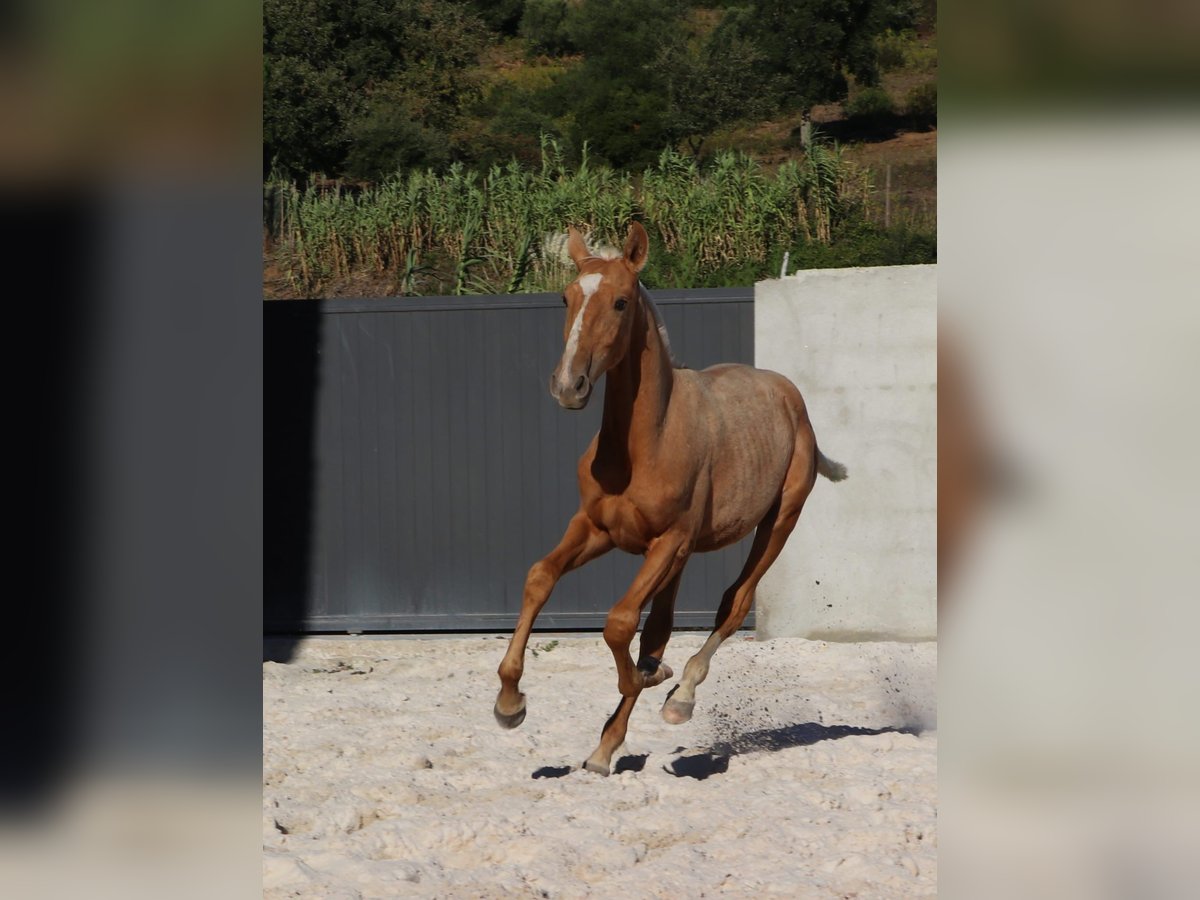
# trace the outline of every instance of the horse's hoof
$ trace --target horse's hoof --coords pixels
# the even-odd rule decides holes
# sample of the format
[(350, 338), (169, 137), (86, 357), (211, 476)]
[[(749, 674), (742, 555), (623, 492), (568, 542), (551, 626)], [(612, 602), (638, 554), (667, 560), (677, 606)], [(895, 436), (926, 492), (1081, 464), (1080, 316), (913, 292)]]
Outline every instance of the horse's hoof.
[(694, 701), (679, 701), (669, 696), (662, 707), (662, 716), (665, 721), (671, 724), (683, 724), (691, 719), (695, 705)]
[(583, 768), (588, 771), (593, 772), (606, 777), (610, 774), (610, 769), (608, 765), (595, 762), (589, 759), (583, 764)]
[(497, 722), (502, 728), (511, 730), (521, 725), (526, 716), (527, 708), (523, 700), (521, 706), (514, 714), (504, 714), (499, 708), (498, 703), (494, 708), (494, 715)]
[(672, 678), (674, 674), (672, 669), (666, 663), (659, 663), (657, 669), (651, 673), (644, 675), (643, 680), (643, 688), (646, 689), (656, 686)]

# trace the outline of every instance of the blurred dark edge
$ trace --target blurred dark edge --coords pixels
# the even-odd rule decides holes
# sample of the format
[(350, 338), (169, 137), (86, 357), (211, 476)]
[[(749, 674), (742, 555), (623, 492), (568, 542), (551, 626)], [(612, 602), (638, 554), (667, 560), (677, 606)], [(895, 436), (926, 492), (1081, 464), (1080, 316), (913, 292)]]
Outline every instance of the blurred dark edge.
[(262, 643), (262, 661), (290, 662), (304, 627), (309, 590), (314, 471), (315, 412), (322, 317), (317, 303), (306, 301), (275, 301), (271, 303), (273, 327), (264, 331), (264, 455), (272, 461), (265, 471), (263, 494), (265, 507), (263, 609), (269, 611), (274, 634)]
[[(81, 192), (7, 192), (0, 203), (0, 236), (6, 259), (8, 295), (7, 350), (4, 354), (5, 415), (12, 503), (8, 504), (10, 561), (7, 608), (16, 615), (9, 686), (3, 691), (8, 738), (0, 742), (0, 804), (20, 812), (34, 805), (54, 787), (77, 754), (82, 622), (80, 563), (85, 539), (81, 525), (84, 467), (78, 439), (86, 399), (84, 379), (96, 329), (95, 307), (85, 299), (96, 273), (96, 203)], [(62, 255), (58, 260), (47, 249), (53, 247)]]
[(21, 498), (8, 512), (19, 542), (8, 593), (19, 626), (10, 632), (15, 654), (1, 772), (5, 811), (35, 813), (78, 776), (117, 774), (217, 777), (257, 774), (261, 764), (260, 651), (262, 563), (262, 469), (261, 269), (257, 181), (236, 182), (227, 175), (199, 178), (162, 177), (4, 188), (1, 208), (10, 288), (7, 444), (17, 452), (10, 474)]

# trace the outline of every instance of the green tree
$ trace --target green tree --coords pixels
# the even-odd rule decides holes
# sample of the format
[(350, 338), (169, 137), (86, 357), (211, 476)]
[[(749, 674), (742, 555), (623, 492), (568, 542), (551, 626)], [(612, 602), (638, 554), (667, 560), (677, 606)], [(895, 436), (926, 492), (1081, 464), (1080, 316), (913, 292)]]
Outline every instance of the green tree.
[(478, 58), (490, 38), (484, 24), (462, 3), (445, 0), (264, 0), (264, 170), (275, 168), (300, 176), (319, 169), (329, 174), (343, 174), (354, 144), (363, 144), (353, 151), (353, 169), (358, 177), (379, 177), (396, 161), (424, 161), (436, 148), (453, 153), (453, 133), (479, 90)]
[(492, 31), (507, 36), (515, 36), (526, 5), (526, 0), (467, 0), (466, 6)]
[(652, 162), (664, 146), (673, 144), (679, 137), (672, 127), (668, 106), (668, 82), (659, 64), (663, 52), (681, 26), (682, 3), (678, 0), (587, 0), (580, 5), (569, 7), (565, 27), (571, 43), (583, 51), (585, 60), (556, 86), (563, 108), (571, 112), (570, 136), (577, 147), (586, 141), (596, 155), (617, 167), (639, 168)]
[(296, 175), (317, 171), (332, 172), (339, 169), (347, 149), (346, 112), (354, 108), (354, 96), (334, 69), (318, 68), (301, 57), (283, 55), (264, 58), (264, 174), (274, 169)]
[(441, 168), (450, 161), (450, 150), (443, 134), (424, 127), (412, 116), (404, 104), (396, 102), (385, 94), (372, 98), (365, 113), (353, 119), (347, 126), (348, 147), (342, 167), (343, 174), (355, 180), (378, 180), (381, 176), (412, 168)]
[(571, 52), (575, 49), (567, 30), (567, 19), (568, 9), (566, 0), (526, 0), (519, 26), (519, 33), (526, 41), (530, 52), (534, 54), (560, 55)]
[(749, 6), (730, 10), (717, 29), (729, 39), (739, 38), (758, 48), (761, 54), (748, 68), (761, 87), (763, 100), (779, 112), (802, 112), (806, 121), (814, 105), (844, 100), (848, 93), (848, 74), (863, 86), (877, 85), (879, 73), (877, 37), (887, 31), (911, 27), (917, 13), (917, 4), (909, 0), (753, 0)]
[(666, 87), (666, 130), (677, 140), (684, 140), (693, 156), (699, 156), (705, 139), (720, 127), (732, 123), (761, 117), (767, 110), (759, 84), (752, 74), (764, 61), (760, 50), (750, 42), (727, 30), (714, 32), (702, 37), (677, 36), (662, 49), (658, 62)]

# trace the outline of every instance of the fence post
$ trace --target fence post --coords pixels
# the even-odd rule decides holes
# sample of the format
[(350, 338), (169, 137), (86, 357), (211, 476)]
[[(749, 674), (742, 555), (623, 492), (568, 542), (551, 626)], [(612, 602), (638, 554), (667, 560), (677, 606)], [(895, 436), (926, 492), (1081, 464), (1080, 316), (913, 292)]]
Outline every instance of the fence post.
[(885, 229), (890, 227), (890, 209), (891, 179), (891, 167), (890, 163), (886, 166), (885, 185)]

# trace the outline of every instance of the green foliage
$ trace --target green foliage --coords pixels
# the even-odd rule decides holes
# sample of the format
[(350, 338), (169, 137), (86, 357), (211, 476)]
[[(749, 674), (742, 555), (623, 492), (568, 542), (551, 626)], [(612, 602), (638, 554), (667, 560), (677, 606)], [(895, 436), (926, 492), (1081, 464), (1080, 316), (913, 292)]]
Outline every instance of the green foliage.
[(879, 122), (896, 114), (895, 106), (890, 95), (880, 87), (868, 87), (856, 94), (845, 106), (845, 111), (850, 118), (872, 123)]
[(349, 178), (360, 180), (375, 180), (382, 174), (414, 167), (441, 167), (449, 162), (449, 152), (444, 135), (424, 127), (410, 115), (404, 107), (393, 103), (375, 101), (366, 114), (350, 122), (347, 127), (349, 147), (342, 169)]
[(516, 35), (527, 3), (526, 0), (467, 0), (465, 5), (492, 31), (508, 36)]
[(913, 29), (898, 31), (888, 29), (875, 38), (876, 48), (880, 70), (885, 72), (906, 69), (922, 72), (929, 72), (936, 68), (937, 60), (936, 48), (924, 46)]
[(861, 220), (840, 228), (831, 244), (803, 243), (790, 251), (789, 270), (862, 266), (884, 266), (935, 263), (937, 259), (936, 248), (936, 237), (933, 233), (916, 231), (909, 228), (897, 228), (887, 229)]
[(928, 82), (911, 89), (906, 96), (905, 105), (906, 112), (915, 123), (925, 127), (931, 127), (937, 123), (937, 87), (936, 82)]
[[(649, 227), (653, 251), (645, 279), (656, 286), (711, 286), (749, 282), (775, 273), (786, 250), (794, 266), (884, 264), (935, 259), (932, 234), (866, 225), (871, 188), (867, 174), (847, 163), (838, 148), (819, 139), (773, 173), (740, 153), (723, 152), (700, 164), (706, 140), (738, 126), (844, 99), (851, 80), (863, 89), (846, 107), (858, 124), (898, 124), (889, 95), (876, 88), (882, 70), (933, 71), (937, 52), (913, 23), (932, 23), (933, 0), (720, 0), (320, 0), (264, 0), (264, 171), (271, 173), (273, 251), (297, 293), (317, 292), (342, 279), (363, 275), (399, 294), (558, 289), (571, 274), (550, 238), (572, 222), (619, 246), (631, 219), (642, 218)], [(936, 85), (910, 90), (902, 110), (915, 126), (936, 125)], [(764, 149), (777, 150), (779, 136), (759, 131)], [(361, 183), (351, 192), (337, 187), (345, 177)]]
[(559, 95), (562, 106), (571, 110), (571, 122), (568, 132), (576, 147), (588, 142), (596, 156), (619, 168), (639, 168), (652, 162), (661, 146), (674, 143), (680, 136), (672, 131), (667, 102), (667, 79), (658, 62), (673, 33), (680, 28), (682, 5), (678, 0), (610, 0), (606, 2), (587, 2), (569, 7), (565, 28), (573, 44), (584, 51), (583, 63), (564, 77)]
[(661, 93), (643, 90), (631, 83), (598, 83), (596, 87), (589, 86), (581, 90), (570, 132), (574, 143), (581, 146), (585, 142), (594, 147), (597, 156), (618, 168), (635, 169), (649, 164), (663, 145), (673, 143), (674, 135), (669, 132), (666, 105)]
[(937, 71), (938, 56), (936, 47), (929, 46), (915, 45), (910, 53), (908, 61), (908, 67), (919, 72), (929, 73)]
[(570, 122), (559, 112), (565, 103), (560, 84), (572, 64), (568, 62), (542, 58), (527, 64), (504, 69), (486, 88), (479, 102), (471, 108), (473, 140), (469, 160), (476, 169), (485, 170), (496, 164), (502, 165), (513, 159), (535, 167), (540, 161), (539, 135), (548, 134), (561, 141)]
[(567, 16), (568, 8), (566, 0), (526, 0), (519, 26), (519, 33), (526, 41), (530, 53), (556, 55), (572, 52), (575, 48), (567, 29)]
[(289, 56), (264, 59), (264, 170), (279, 169), (290, 174), (339, 170), (350, 140), (346, 132), (346, 112), (354, 109), (355, 101), (343, 80), (333, 70), (317, 68), (302, 58)]
[(562, 143), (543, 136), (539, 166), (495, 165), (482, 175), (455, 163), (441, 176), (427, 170), (398, 175), (360, 193), (297, 188), (289, 182), (273, 186), (279, 207), (280, 260), (298, 294), (319, 293), (325, 284), (363, 272), (387, 278), (397, 293), (461, 293), (559, 290), (575, 271), (562, 252), (564, 228), (571, 223), (591, 233), (593, 242), (620, 246), (632, 219), (645, 221), (653, 248), (643, 280), (657, 287), (689, 287), (745, 284), (776, 274), (785, 249), (797, 266), (885, 265), (934, 259), (934, 236), (900, 230), (884, 231), (865, 222), (871, 186), (864, 172), (847, 162), (837, 146), (817, 141), (801, 160), (786, 163), (772, 174), (746, 155), (725, 151), (704, 167), (694, 158), (668, 148), (638, 178), (592, 162), (585, 145), (580, 166), (568, 165)]
[(637, 78), (654, 79), (654, 62), (670, 31), (681, 27), (682, 0), (604, 0), (597, 2), (587, 1), (570, 5), (566, 26), (572, 41), (585, 55), (585, 64), (593, 75), (608, 75), (622, 82)]
[(877, 55), (877, 63), (881, 72), (888, 72), (903, 68), (907, 63), (907, 50), (912, 38), (908, 32), (900, 33), (888, 28), (875, 39)]
[[(882, 69), (937, 58), (912, 32), (919, 0), (732, 0), (716, 3), (667, 0), (264, 0), (264, 172), (276, 169), (296, 179), (315, 172), (375, 182), (398, 170), (430, 167), (441, 171), (457, 160), (482, 171), (513, 158), (535, 165), (538, 133), (554, 134), (575, 158), (586, 141), (594, 158), (619, 168), (638, 170), (653, 164), (662, 146), (685, 146), (698, 156), (707, 138), (734, 124), (810, 110), (813, 104), (844, 100), (851, 75), (859, 85), (874, 86)], [(481, 56), (488, 45), (506, 39), (495, 55)], [(522, 49), (530, 55), (527, 65), (512, 64)]]
[(768, 111), (761, 89), (751, 75), (763, 60), (761, 51), (750, 42), (728, 31), (715, 30), (702, 38), (677, 33), (660, 51), (657, 64), (665, 80), (667, 104), (666, 118), (668, 135), (686, 140), (693, 155), (699, 155), (705, 137), (729, 124), (761, 117)]
[(898, 29), (910, 26), (918, 10), (911, 0), (861, 0), (852, 4), (842, 0), (808, 0), (799, 4), (782, 0), (752, 0), (747, 7), (729, 10), (717, 31), (746, 41), (761, 50), (761, 57), (752, 66), (754, 79), (773, 108), (783, 112), (810, 110), (813, 105), (844, 100), (848, 89), (847, 72), (860, 84), (871, 86), (879, 83), (880, 63), (877, 39), (889, 29)]
[[(274, 167), (298, 177), (316, 171), (343, 173), (351, 145), (361, 140), (369, 145), (357, 152), (352, 166), (360, 177), (379, 177), (394, 160), (428, 159), (434, 144), (447, 145), (467, 106), (479, 96), (477, 61), (489, 38), (483, 23), (459, 3), (437, 0), (264, 0), (264, 172)], [(386, 133), (392, 126), (398, 130), (393, 137)]]

